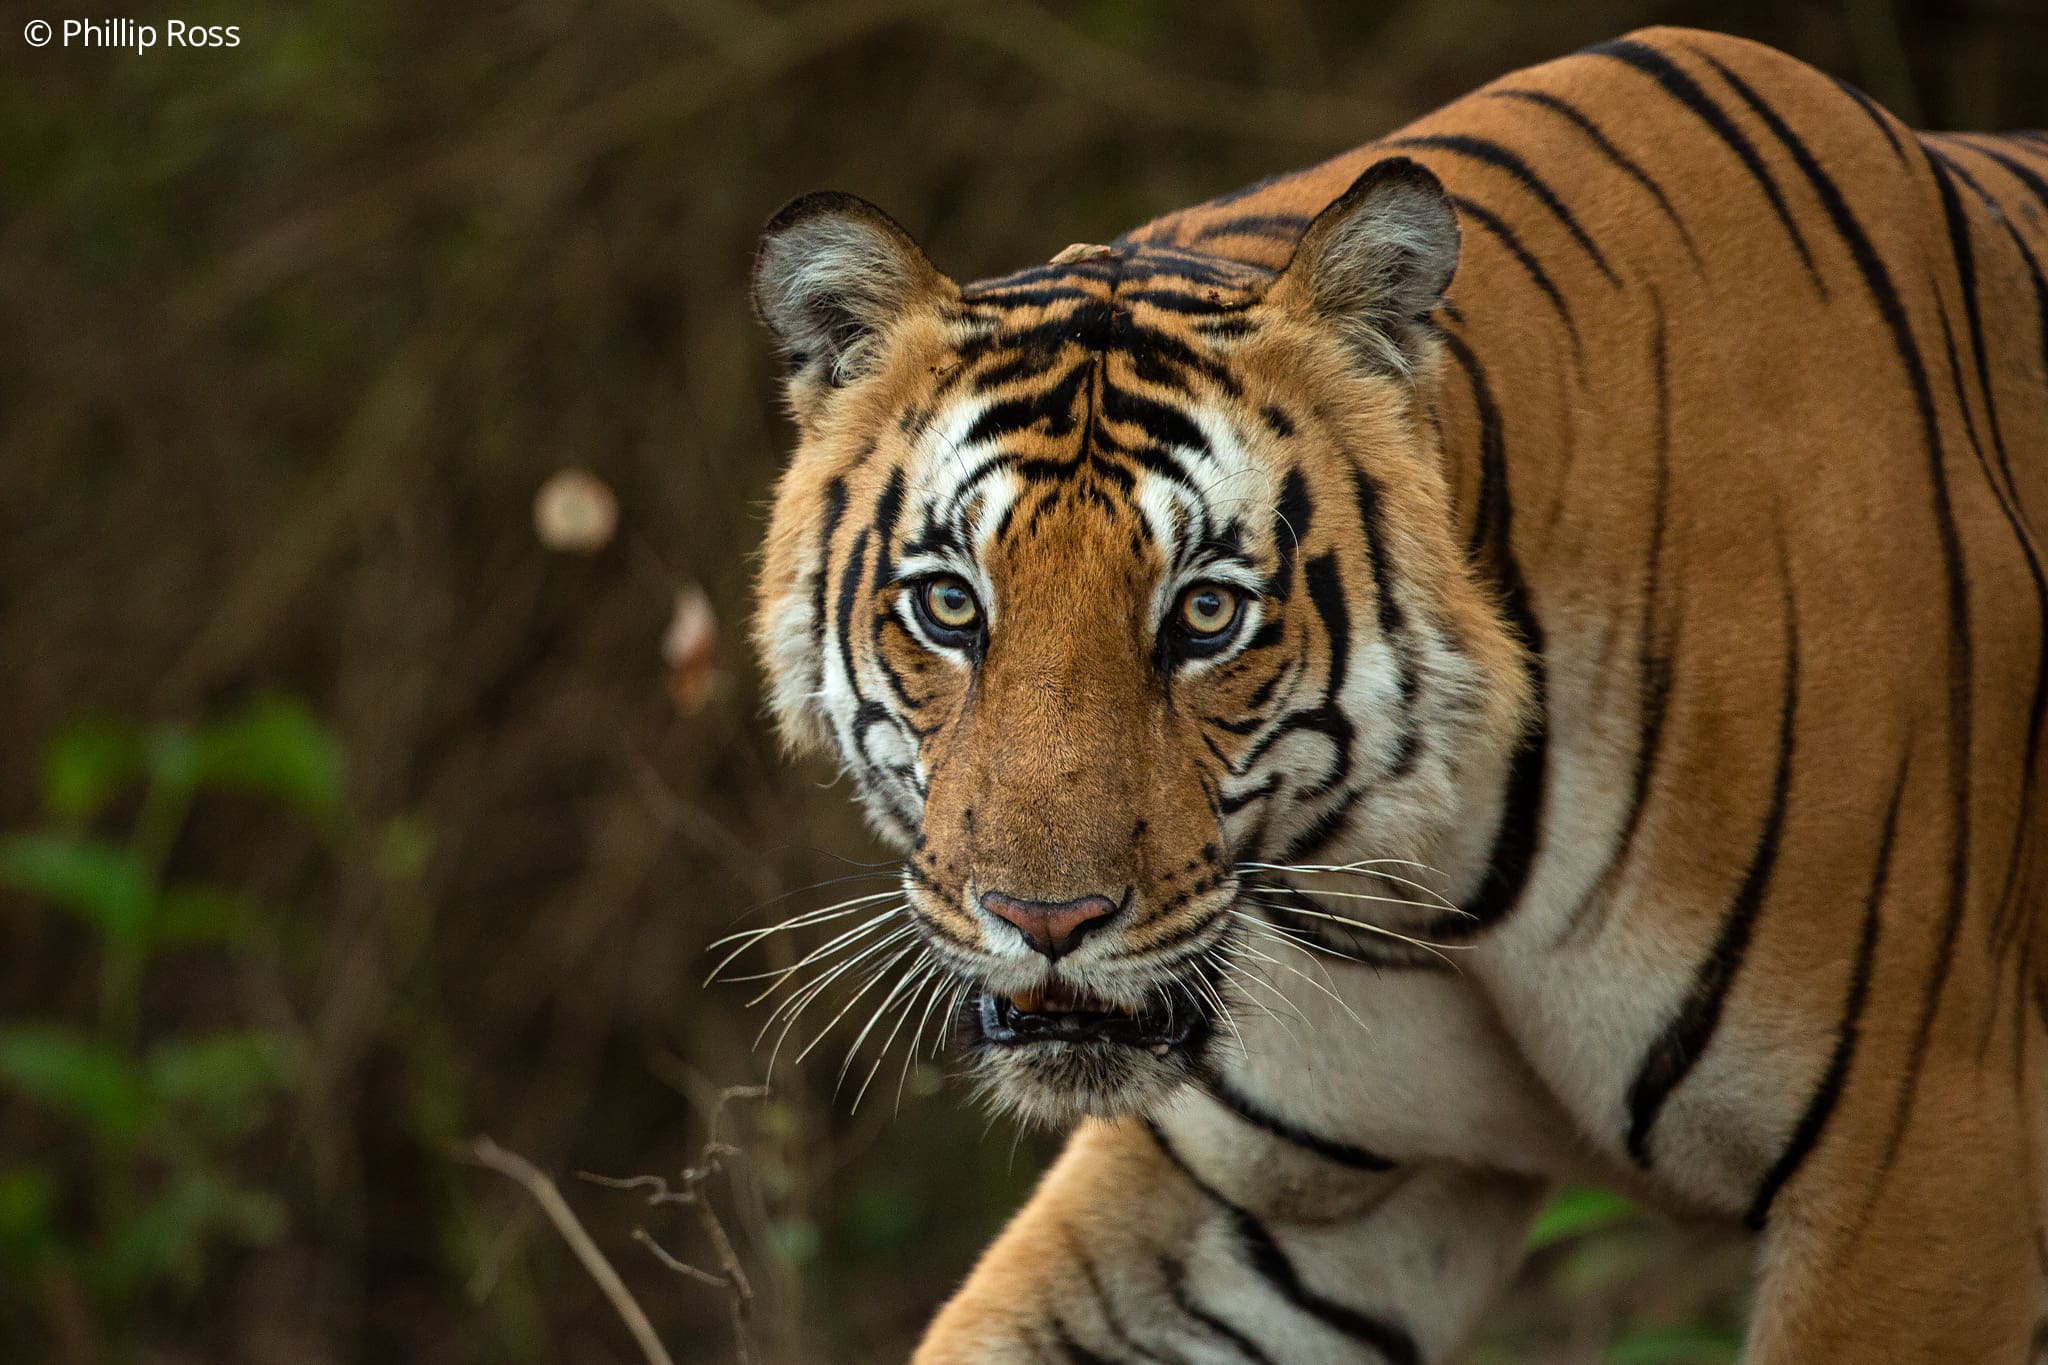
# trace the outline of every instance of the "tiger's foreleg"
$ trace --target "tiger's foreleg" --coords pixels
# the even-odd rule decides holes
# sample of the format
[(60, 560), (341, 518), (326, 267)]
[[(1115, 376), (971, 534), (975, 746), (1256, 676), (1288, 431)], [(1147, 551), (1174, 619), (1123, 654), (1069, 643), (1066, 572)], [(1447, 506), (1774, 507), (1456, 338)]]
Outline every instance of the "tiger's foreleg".
[[(1204, 1166), (1205, 1151), (1153, 1124), (1133, 1119), (1087, 1124), (935, 1322), (915, 1358), (915, 1365), (1006, 1365), (1010, 1362), (1187, 1362), (1191, 1365), (1414, 1365), (1447, 1357), (1520, 1259), (1522, 1238), (1544, 1191), (1535, 1178), (1448, 1166), (1315, 1173), (1312, 1181), (1267, 1180), (1260, 1208), (1243, 1201), (1245, 1187)], [(1268, 1174), (1292, 1158), (1275, 1146)]]
[(2016, 1365), (2048, 1358), (2048, 1231), (2042, 1153), (2044, 1036), (2030, 1009), (1980, 1063), (1970, 1052), (1975, 1020), (1963, 1015), (1951, 1038), (1936, 1038), (1897, 1128), (1898, 1082), (1867, 1088), (1862, 1112), (1822, 1143), (1769, 1210), (1757, 1306), (1745, 1361), (1755, 1365), (1880, 1361), (1930, 1365), (1940, 1362), (2011, 1361)]

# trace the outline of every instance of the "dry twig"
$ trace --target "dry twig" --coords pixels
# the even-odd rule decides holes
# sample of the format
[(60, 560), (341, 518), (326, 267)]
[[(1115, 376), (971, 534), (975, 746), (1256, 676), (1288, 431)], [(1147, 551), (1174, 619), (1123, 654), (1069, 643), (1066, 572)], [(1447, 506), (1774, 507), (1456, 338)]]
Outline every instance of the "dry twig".
[(480, 1136), (474, 1140), (466, 1155), (473, 1163), (509, 1177), (526, 1189), (601, 1289), (631, 1333), (649, 1365), (674, 1365), (644, 1312), (566, 1202), (553, 1181), (523, 1157), (500, 1147), (487, 1137)]
[(719, 1139), (719, 1126), (728, 1105), (732, 1100), (765, 1098), (770, 1090), (765, 1086), (736, 1086), (719, 1089), (708, 1116), (706, 1137), (695, 1162), (681, 1171), (675, 1184), (658, 1175), (612, 1177), (579, 1171), (579, 1179), (609, 1188), (642, 1192), (647, 1206), (684, 1205), (692, 1208), (718, 1262), (716, 1273), (681, 1260), (666, 1249), (642, 1226), (632, 1233), (665, 1267), (700, 1283), (726, 1291), (732, 1319), (738, 1365), (751, 1365), (748, 1328), (755, 1293), (733, 1244), (704, 1189), (705, 1182), (722, 1170), (725, 1159), (739, 1154), (740, 1149)]

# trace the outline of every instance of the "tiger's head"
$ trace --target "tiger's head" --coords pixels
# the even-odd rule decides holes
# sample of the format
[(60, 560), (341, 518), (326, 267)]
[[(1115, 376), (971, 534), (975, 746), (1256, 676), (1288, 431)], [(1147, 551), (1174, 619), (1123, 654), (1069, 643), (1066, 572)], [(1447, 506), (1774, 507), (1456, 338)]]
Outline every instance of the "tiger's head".
[(769, 223), (754, 267), (755, 306), (783, 349), (799, 446), (778, 486), (759, 584), (756, 636), (781, 730), (794, 747), (833, 750), (881, 833), (906, 849), (904, 899), (915, 933), (880, 960), (940, 982), (929, 999), (953, 1000), (993, 1092), (1024, 1113), (1052, 1120), (1146, 1109), (1200, 1072), (1235, 980), (1228, 967), (1268, 868), (1384, 857), (1432, 861), (1491, 800), (1523, 722), (1530, 687), (1519, 646), (1459, 545), (1430, 409), (1440, 343), (1431, 321), (1458, 259), (1458, 224), (1440, 184), (1413, 161), (1381, 160), (1315, 219), (1278, 273), (1172, 247), (1072, 247), (1049, 264), (966, 287), (940, 274), (899, 226), (864, 200), (822, 192), (792, 202)]

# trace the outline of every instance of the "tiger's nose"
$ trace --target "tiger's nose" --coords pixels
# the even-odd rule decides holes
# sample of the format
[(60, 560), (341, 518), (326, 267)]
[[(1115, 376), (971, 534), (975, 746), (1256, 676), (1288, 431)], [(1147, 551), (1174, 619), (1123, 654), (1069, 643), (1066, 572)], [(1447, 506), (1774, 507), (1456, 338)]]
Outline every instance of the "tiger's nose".
[(1055, 961), (1078, 946), (1084, 938), (1116, 912), (1118, 905), (1103, 895), (1093, 895), (1070, 901), (1050, 902), (1016, 898), (991, 890), (983, 894), (980, 901), (983, 909), (1010, 924), (1021, 932), (1032, 949)]

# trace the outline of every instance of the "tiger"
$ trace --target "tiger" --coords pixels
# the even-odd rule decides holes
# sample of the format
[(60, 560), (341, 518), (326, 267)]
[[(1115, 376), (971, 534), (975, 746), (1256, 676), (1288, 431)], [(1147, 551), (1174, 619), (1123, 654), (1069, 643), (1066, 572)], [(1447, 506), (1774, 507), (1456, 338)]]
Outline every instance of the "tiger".
[(2048, 134), (1916, 133), (1860, 91), (1765, 45), (1705, 32), (1655, 27), (1502, 78), (1381, 139), (998, 278), (956, 284), (880, 208), (841, 192), (800, 197), (767, 224), (753, 265), (753, 304), (781, 352), (796, 441), (768, 512), (754, 630), (769, 710), (791, 749), (835, 757), (876, 831), (903, 854), (888, 906), (820, 950), (902, 1016), (939, 1014), (992, 1102), (1070, 1132), (1061, 1155), (926, 1330), (916, 1365), (1137, 1362), (1420, 1364), (1452, 1357), (1520, 1260), (1534, 1214), (1563, 1182), (1595, 1182), (1670, 1215), (1747, 1225), (1760, 1241), (1744, 1358), (1759, 1365), (2048, 1359), (2048, 871), (2040, 852), (2048, 594), (2036, 524), (2048, 508)]

